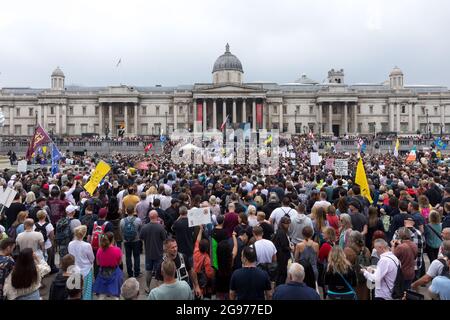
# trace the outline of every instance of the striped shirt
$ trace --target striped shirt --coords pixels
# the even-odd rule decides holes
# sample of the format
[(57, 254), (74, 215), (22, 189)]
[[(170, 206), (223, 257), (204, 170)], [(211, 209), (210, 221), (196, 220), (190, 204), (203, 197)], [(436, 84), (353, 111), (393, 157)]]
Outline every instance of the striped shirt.
[[(415, 269), (416, 271), (421, 269), (423, 260), (424, 239), (420, 231), (414, 228), (415, 227), (409, 227), (411, 228), (407, 228), (412, 232), (411, 241), (412, 241), (416, 244), (418, 249), (418, 253), (416, 259), (416, 265)], [(394, 232), (393, 240), (397, 240), (398, 238), (398, 230)]]

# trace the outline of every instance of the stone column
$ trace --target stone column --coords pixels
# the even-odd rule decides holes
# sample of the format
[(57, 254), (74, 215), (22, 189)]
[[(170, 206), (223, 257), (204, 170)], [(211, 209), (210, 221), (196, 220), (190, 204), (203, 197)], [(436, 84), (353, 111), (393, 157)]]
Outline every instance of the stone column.
[(279, 107), (279, 131), (282, 132), (283, 132), (283, 104), (280, 104)]
[(328, 118), (329, 122), (329, 133), (332, 133), (333, 132), (332, 127), (332, 103), (330, 102), (328, 110), (329, 112), (329, 118), (328, 116), (329, 120)]
[(358, 121), (357, 119), (358, 105), (359, 104), (355, 103), (354, 108), (353, 118), (355, 119), (353, 119), (354, 125), (354, 133), (356, 134), (358, 130)]
[(194, 119), (193, 120), (193, 132), (197, 132), (197, 124), (196, 126), (197, 118), (197, 110), (196, 99), (194, 99), (193, 102), (193, 112), (194, 110), (193, 115)]
[[(136, 102), (134, 105), (134, 135), (137, 136), (138, 134), (138, 106)], [(175, 125), (176, 127), (176, 124)]]
[(207, 116), (206, 111), (207, 113), (207, 103), (206, 99), (203, 99), (203, 124), (202, 128), (203, 126), (203, 131), (206, 131), (208, 127), (207, 126)]
[(223, 114), (222, 119), (223, 117), (222, 123), (224, 122), (227, 117), (226, 103), (226, 99), (223, 99), (222, 106), (222, 112)]
[(255, 131), (257, 130), (256, 123), (256, 101), (257, 100), (253, 99), (252, 106), (252, 130)]
[(124, 136), (127, 136), (128, 130), (128, 107), (126, 103), (125, 103), (123, 107), (124, 109), (124, 119), (125, 131)]
[(178, 105), (174, 104), (173, 107), (173, 130), (176, 130), (177, 128), (177, 111)]
[(217, 129), (217, 110), (216, 99), (213, 99), (213, 129)]
[(343, 130), (344, 134), (347, 134), (348, 132), (348, 107), (347, 102), (345, 102), (344, 107), (344, 126)]
[(401, 121), (400, 123), (401, 115), (401, 108), (400, 104), (397, 103), (397, 115), (396, 124), (397, 122), (396, 129), (399, 134), (401, 131)]
[(246, 100), (244, 97), (242, 104), (242, 122), (245, 123), (246, 123)]
[(44, 115), (43, 126), (45, 130), (48, 130), (47, 125), (48, 127), (48, 105), (43, 105), (44, 110), (43, 111)]
[(67, 105), (60, 105), (61, 109), (61, 134), (67, 134)]
[(103, 134), (103, 110), (102, 103), (99, 103), (98, 109), (99, 115), (98, 113), (99, 119), (99, 132), (98, 132), (101, 137)]
[[(445, 126), (445, 105), (440, 105), (440, 126), (444, 125)], [(442, 131), (443, 133), (445, 128), (443, 128)]]
[(414, 114), (414, 120), (415, 126), (414, 124), (415, 130), (415, 131), (420, 130), (419, 122), (418, 120), (419, 110), (419, 106), (417, 104), (413, 104)]
[[(14, 122), (13, 117), (14, 119), (14, 113), (15, 109), (14, 105), (11, 105), (9, 111), (9, 133), (12, 137), (14, 134)], [(39, 124), (39, 121), (38, 122)]]
[(236, 99), (234, 98), (233, 97), (232, 113), (232, 117), (233, 123), (236, 123), (237, 121), (237, 114), (236, 103)]
[(322, 117), (322, 104), (320, 103), (318, 103), (317, 116), (317, 125), (318, 129), (317, 133), (320, 134), (321, 134), (322, 130), (322, 122), (323, 124)]
[(266, 129), (266, 120), (267, 122), (266, 115), (267, 104), (264, 100), (263, 104), (263, 108), (262, 112), (263, 118), (262, 128), (265, 129)]
[(409, 112), (408, 117), (409, 115), (408, 122), (409, 120), (408, 127), (408, 131), (411, 133), (413, 133), (413, 105), (411, 104), (409, 104), (408, 107)]
[(114, 135), (113, 122), (112, 111), (113, 113), (112, 104), (111, 102), (109, 105), (109, 126), (110, 136)]
[(59, 104), (55, 106), (56, 110), (55, 109), (56, 123), (56, 135), (59, 135), (60, 133), (60, 106)]
[(394, 105), (393, 103), (389, 103), (389, 127), (391, 132), (393, 132), (395, 130), (394, 127)]

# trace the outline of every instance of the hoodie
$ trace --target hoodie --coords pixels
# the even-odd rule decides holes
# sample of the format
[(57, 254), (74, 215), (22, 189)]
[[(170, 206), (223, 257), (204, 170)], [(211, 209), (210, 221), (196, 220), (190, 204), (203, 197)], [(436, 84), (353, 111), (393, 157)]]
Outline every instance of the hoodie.
[(291, 223), (289, 227), (289, 235), (291, 239), (291, 240), (295, 245), (302, 241), (303, 239), (302, 231), (305, 226), (309, 226), (313, 229), (313, 224), (311, 219), (304, 214), (302, 213), (298, 213), (297, 215), (291, 218)]
[(64, 276), (62, 271), (60, 271), (55, 278), (51, 285), (49, 295), (49, 300), (66, 300), (68, 297), (68, 293), (66, 284), (67, 282), (68, 276)]

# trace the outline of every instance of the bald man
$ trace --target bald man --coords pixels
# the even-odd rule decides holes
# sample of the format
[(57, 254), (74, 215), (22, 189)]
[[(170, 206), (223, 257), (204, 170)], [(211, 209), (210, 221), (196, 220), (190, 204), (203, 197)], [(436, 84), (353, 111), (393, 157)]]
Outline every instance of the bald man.
[(149, 293), (150, 285), (152, 277), (155, 275), (155, 267), (159, 265), (162, 260), (163, 254), (163, 243), (167, 236), (166, 231), (164, 227), (160, 222), (157, 211), (152, 209), (149, 213), (150, 222), (142, 227), (140, 234), (140, 239), (143, 240), (145, 248), (145, 258), (146, 280), (147, 287), (146, 292)]

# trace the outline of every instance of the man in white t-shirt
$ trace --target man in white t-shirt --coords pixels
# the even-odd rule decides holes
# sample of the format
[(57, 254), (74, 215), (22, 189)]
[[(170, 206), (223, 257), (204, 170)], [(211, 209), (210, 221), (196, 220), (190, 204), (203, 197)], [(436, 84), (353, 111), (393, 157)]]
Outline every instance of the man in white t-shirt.
[(326, 211), (331, 204), (328, 200), (327, 202), (327, 196), (326, 192), (322, 191), (321, 193), (320, 191), (320, 200), (315, 202), (313, 206), (313, 208), (319, 207), (323, 207)]
[(253, 229), (253, 234), (256, 240), (254, 246), (256, 252), (257, 258), (257, 265), (261, 264), (268, 263), (276, 262), (276, 255), (277, 251), (275, 245), (270, 241), (263, 238), (263, 229), (259, 226), (254, 226)]
[[(425, 285), (429, 283), (436, 277), (442, 275), (447, 262), (445, 257), (444, 257), (433, 260), (428, 269), (426, 273), (426, 274), (416, 281), (412, 283), (411, 288), (416, 290), (419, 286), (421, 286)], [(450, 240), (447, 240), (442, 243), (441, 247), (443, 248), (443, 252), (450, 252)]]
[(291, 201), (289, 197), (284, 197), (282, 201), (282, 206), (273, 210), (270, 216), (269, 221), (269, 222), (273, 224), (274, 228), (274, 232), (276, 232), (281, 219), (283, 216), (287, 215), (292, 219), (296, 216), (297, 216), (298, 212), (294, 209), (293, 210), (290, 206)]
[(31, 248), (35, 252), (43, 252), (45, 248), (44, 243), (44, 239), (42, 233), (40, 232), (33, 231), (34, 227), (34, 219), (26, 219), (24, 222), (24, 226), (25, 230), (17, 236), (16, 241), (17, 246), (22, 250), (27, 248)]

